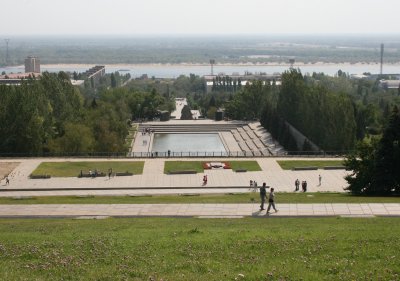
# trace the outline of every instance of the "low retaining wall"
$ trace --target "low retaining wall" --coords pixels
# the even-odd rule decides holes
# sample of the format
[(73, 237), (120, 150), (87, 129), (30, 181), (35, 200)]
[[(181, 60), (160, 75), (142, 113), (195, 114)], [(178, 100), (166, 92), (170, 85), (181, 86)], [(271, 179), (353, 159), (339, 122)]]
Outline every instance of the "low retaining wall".
[(180, 171), (170, 171), (167, 173), (171, 175), (182, 174), (197, 174), (197, 171), (193, 170), (184, 170)]
[(318, 170), (318, 167), (314, 166), (311, 166), (307, 167), (295, 167), (292, 169), (296, 171), (307, 170)]

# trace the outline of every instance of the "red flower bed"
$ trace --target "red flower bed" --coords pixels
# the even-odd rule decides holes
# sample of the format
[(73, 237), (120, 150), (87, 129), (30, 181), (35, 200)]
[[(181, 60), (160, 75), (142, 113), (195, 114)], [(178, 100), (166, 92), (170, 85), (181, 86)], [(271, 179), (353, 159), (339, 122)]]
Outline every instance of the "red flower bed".
[(202, 165), (204, 169), (231, 169), (230, 163), (228, 162), (203, 162)]

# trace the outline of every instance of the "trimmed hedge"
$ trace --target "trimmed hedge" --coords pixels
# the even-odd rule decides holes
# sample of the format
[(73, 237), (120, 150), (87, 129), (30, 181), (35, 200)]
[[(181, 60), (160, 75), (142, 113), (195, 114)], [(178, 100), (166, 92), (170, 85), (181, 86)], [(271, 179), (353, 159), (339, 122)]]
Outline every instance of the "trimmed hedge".
[(48, 179), (52, 177), (49, 175), (35, 175), (31, 174), (30, 177), (30, 179)]
[(183, 170), (179, 171), (180, 170), (176, 171), (170, 171), (167, 173), (173, 175), (178, 174), (197, 174), (197, 171), (193, 170)]
[(293, 170), (301, 170), (299, 171), (304, 170), (318, 170), (318, 167), (314, 166), (309, 166), (307, 167), (294, 167)]
[(115, 173), (115, 176), (133, 176), (133, 173), (127, 172), (119, 172)]

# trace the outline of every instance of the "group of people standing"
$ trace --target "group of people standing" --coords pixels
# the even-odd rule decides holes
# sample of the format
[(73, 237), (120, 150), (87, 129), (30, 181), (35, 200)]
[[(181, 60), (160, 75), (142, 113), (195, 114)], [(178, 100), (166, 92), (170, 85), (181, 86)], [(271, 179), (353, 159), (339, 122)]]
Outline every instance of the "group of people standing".
[(250, 180), (250, 190), (254, 190), (252, 191), (257, 192), (258, 186), (257, 182), (254, 180)]
[[(307, 190), (307, 181), (305, 180), (301, 182), (302, 192), (306, 192)], [(295, 182), (295, 191), (299, 191), (300, 189), (300, 183), (299, 179), (296, 179)], [(318, 177), (319, 185), (317, 186), (321, 186), (322, 182), (322, 178), (320, 174)]]
[[(270, 188), (270, 192), (268, 198), (268, 203), (267, 214), (270, 213), (271, 206), (273, 208), (275, 212), (279, 212), (278, 211), (275, 206), (275, 197), (274, 188)], [(265, 210), (264, 207), (265, 202), (267, 197), (267, 188), (269, 188), (270, 187), (265, 185), (267, 184), (264, 182), (262, 186), (260, 188), (260, 195), (261, 201), (260, 210)]]
[(142, 132), (142, 136), (143, 135), (149, 134), (150, 135), (156, 131), (153, 129), (147, 128), (143, 128)]
[[(307, 190), (307, 180), (306, 182), (305, 180), (301, 182), (302, 190), (304, 192), (308, 191)], [(300, 183), (299, 179), (296, 179), (295, 184), (295, 191), (299, 191), (301, 189), (299, 189), (300, 187)]]

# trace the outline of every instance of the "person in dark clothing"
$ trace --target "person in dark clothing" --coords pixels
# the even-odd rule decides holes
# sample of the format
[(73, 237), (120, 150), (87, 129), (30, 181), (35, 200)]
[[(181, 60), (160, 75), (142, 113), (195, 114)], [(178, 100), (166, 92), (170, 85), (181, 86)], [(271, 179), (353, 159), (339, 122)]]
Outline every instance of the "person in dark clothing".
[(207, 185), (208, 180), (207, 175), (204, 175), (203, 178), (203, 186)]
[(265, 202), (266, 198), (266, 183), (262, 183), (264, 184), (260, 187), (260, 197), (261, 201), (260, 210), (265, 210), (264, 207)]
[(307, 190), (307, 183), (308, 182), (304, 181), (302, 183), (302, 188), (303, 190), (301, 191), (306, 192)]

